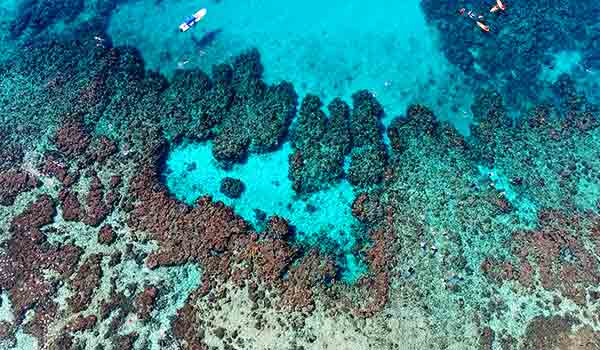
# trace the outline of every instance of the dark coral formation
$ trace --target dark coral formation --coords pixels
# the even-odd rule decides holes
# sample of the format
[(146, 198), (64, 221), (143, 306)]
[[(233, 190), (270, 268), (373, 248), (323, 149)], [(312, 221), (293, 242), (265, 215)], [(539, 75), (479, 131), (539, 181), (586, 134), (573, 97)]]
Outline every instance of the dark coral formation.
[(272, 86), (266, 85), (261, 79), (263, 69), (257, 49), (252, 50), (237, 57), (230, 67), (219, 66), (215, 70), (219, 73), (218, 78), (229, 77), (228, 83), (233, 94), (232, 100), (228, 110), (222, 117), (222, 121), (217, 128), (216, 135), (213, 145), (213, 156), (226, 165), (243, 160), (246, 156), (248, 151), (260, 153), (270, 151), (279, 147), (295, 114), (297, 96), (292, 85), (288, 81)]
[[(232, 95), (228, 87), (222, 89), (217, 88), (228, 82), (215, 82), (215, 88), (209, 76), (202, 71), (190, 70), (179, 70), (175, 74), (168, 87), (162, 93), (161, 113), (166, 117), (161, 119), (162, 125), (170, 135), (185, 134), (202, 139), (209, 137), (211, 128), (220, 121), (230, 103)], [(211, 109), (212, 101), (216, 105), (222, 105), (222, 110)], [(215, 94), (221, 89), (222, 96)]]
[(504, 145), (505, 140), (497, 138), (505, 136), (498, 131), (512, 127), (512, 121), (508, 115), (501, 96), (498, 92), (492, 91), (485, 91), (478, 95), (474, 104), (473, 103), (472, 111), (476, 119), (477, 125), (472, 128), (473, 138), (477, 141), (478, 149), (481, 153), (481, 157), (486, 160), (491, 161), (497, 149)]
[(173, 332), (176, 338), (182, 342), (186, 348), (202, 350), (209, 349), (200, 336), (200, 321), (198, 319), (198, 313), (195, 307), (188, 303), (185, 306), (177, 311), (177, 315), (172, 324)]
[(73, 294), (67, 301), (73, 312), (77, 313), (86, 309), (90, 304), (92, 296), (99, 286), (102, 275), (102, 269), (101, 267), (102, 255), (95, 254), (88, 257), (81, 265), (78, 271), (74, 274), (72, 282)]
[(265, 232), (264, 239), (257, 239), (250, 242), (248, 247), (244, 253), (245, 257), (252, 263), (254, 271), (257, 273), (260, 279), (269, 284), (279, 284), (284, 274), (294, 261), (298, 252), (297, 248), (293, 247), (285, 238), (290, 238), (292, 229), (284, 218), (276, 217), (271, 217), (268, 223)]
[(315, 291), (314, 286), (318, 286), (331, 283), (337, 274), (335, 263), (329, 258), (323, 255), (315, 249), (313, 249), (302, 257), (298, 264), (290, 268), (287, 272), (287, 279), (284, 285), (282, 299), (296, 310), (305, 311), (311, 311), (314, 309)]
[(8, 206), (13, 205), (15, 200), (19, 194), (26, 192), (38, 186), (38, 182), (36, 178), (28, 172), (20, 170), (13, 169), (0, 173), (0, 206)]
[[(466, 141), (448, 122), (439, 122), (430, 109), (421, 105), (411, 105), (408, 108), (405, 116), (395, 118), (387, 130), (391, 148), (397, 154), (401, 154), (410, 147), (415, 147), (415, 139), (421, 142), (434, 143), (442, 142), (440, 143), (459, 149), (466, 146)], [(443, 149), (441, 146), (437, 148)]]
[[(589, 290), (600, 283), (600, 268), (593, 254), (600, 247), (597, 243), (600, 236), (600, 218), (566, 214), (555, 210), (540, 211), (539, 218), (539, 228), (533, 231), (519, 232), (515, 233), (512, 238), (512, 247), (517, 263), (502, 262), (489, 258), (482, 263), (482, 269), (489, 277), (498, 282), (515, 280), (530, 290), (538, 285), (545, 289), (561, 291), (561, 295), (581, 305), (586, 305)], [(586, 244), (586, 242), (596, 242), (595, 246)]]
[[(334, 99), (328, 107), (330, 114), (328, 118), (321, 109), (322, 104), (318, 96), (308, 95), (304, 98), (291, 138), (294, 151), (290, 156), (289, 175), (293, 182), (293, 189), (299, 194), (311, 193), (328, 187), (345, 176), (353, 185), (366, 188), (382, 182), (387, 162), (387, 151), (383, 141), (381, 119), (383, 115), (383, 109), (372, 94), (364, 90), (353, 94), (353, 110), (340, 99)], [(351, 155), (347, 174), (344, 170), (346, 155)]]
[(114, 231), (113, 226), (109, 224), (104, 224), (100, 229), (98, 235), (98, 242), (102, 244), (110, 245), (111, 244), (115, 241), (116, 237), (116, 233)]
[(258, 51), (250, 50), (235, 58), (231, 65), (221, 64), (213, 67), (212, 78), (200, 71), (181, 71), (176, 73), (173, 80), (161, 94), (160, 105), (163, 113), (166, 117), (156, 121), (164, 127), (168, 135), (174, 138), (185, 137), (203, 140), (214, 138), (213, 147), (213, 156), (225, 167), (244, 160), (249, 152), (260, 153), (274, 150), (280, 146), (287, 132), (288, 127), (295, 113), (297, 97), (292, 85), (286, 82), (271, 86), (261, 81), (263, 69)]
[(307, 95), (303, 100), (296, 123), (293, 130), (291, 140), (295, 152), (290, 155), (290, 164), (289, 175), (293, 182), (293, 189), (298, 193), (310, 193), (326, 187), (342, 177), (344, 173), (343, 167), (344, 163), (344, 158), (351, 148), (351, 136), (349, 132), (349, 106), (339, 99), (332, 101), (328, 108), (330, 113), (330, 118), (321, 110), (322, 104), (317, 96)]
[(573, 348), (592, 349), (600, 347), (600, 334), (594, 331), (589, 327), (581, 327), (575, 332), (575, 328), (580, 324), (573, 316), (567, 315), (563, 316), (545, 317), (539, 316), (533, 319), (527, 327), (525, 339), (522, 348), (523, 350), (544, 349), (569, 349)]
[[(157, 192), (151, 190), (158, 184), (158, 176), (149, 169), (134, 179), (131, 184), (131, 194), (137, 202), (129, 218), (129, 225), (136, 229), (151, 232), (153, 238), (162, 243), (158, 251), (150, 255), (146, 264), (151, 267), (180, 264), (187, 262), (203, 262), (208, 265), (212, 259), (214, 253), (222, 254), (227, 250), (231, 240), (235, 240), (237, 236), (246, 234), (248, 229), (245, 222), (234, 214), (232, 209), (221, 203), (213, 203), (210, 197), (203, 197), (198, 199), (195, 206), (191, 208), (169, 196), (164, 188)], [(174, 239), (174, 235), (187, 232), (188, 239), (181, 237)], [(204, 237), (198, 240), (194, 237)], [(180, 245), (184, 240), (186, 245)]]
[(352, 150), (351, 161), (348, 171), (348, 179), (352, 185), (360, 187), (366, 187), (380, 183), (383, 179), (386, 165), (386, 152), (383, 146), (371, 146), (371, 145)]
[[(369, 233), (369, 237), (372, 243), (367, 252), (367, 260), (369, 264), (369, 275), (361, 279), (358, 283), (364, 287), (363, 290), (367, 292), (366, 295), (362, 295), (362, 301), (359, 307), (355, 307), (355, 313), (360, 316), (364, 317), (372, 316), (383, 309), (388, 300), (389, 294), (391, 271), (394, 265), (394, 251), (396, 236), (391, 222), (393, 213), (391, 207), (388, 211), (386, 221), (380, 227), (371, 229)], [(364, 303), (365, 299), (368, 302)]]
[(156, 303), (159, 292), (158, 288), (153, 286), (149, 286), (144, 289), (136, 298), (135, 303), (138, 311), (137, 314), (141, 320), (148, 320), (153, 309)]
[(83, 222), (92, 226), (97, 226), (104, 221), (111, 212), (113, 208), (112, 205), (111, 200), (107, 200), (108, 195), (105, 196), (102, 183), (98, 176), (94, 176), (91, 180), (90, 188), (86, 197), (86, 215), (83, 219)]
[(57, 305), (53, 299), (58, 287), (58, 281), (46, 278), (39, 272), (45, 269), (49, 269), (58, 272), (58, 280), (66, 281), (75, 271), (79, 258), (82, 253), (81, 249), (72, 245), (48, 245), (42, 228), (53, 222), (55, 213), (55, 202), (49, 197), (43, 194), (25, 210), (12, 221), (11, 228), (12, 237), (6, 244), (6, 254), (0, 257), (0, 289), (8, 291), (16, 321), (16, 326), (20, 325), (27, 311), (31, 310), (35, 312), (34, 320), (27, 323), (28, 332), (41, 339), (45, 339), (49, 322), (57, 317)]
[(59, 195), (63, 219), (67, 221), (79, 221), (82, 216), (82, 208), (77, 193), (72, 191), (66, 190), (62, 190)]
[(369, 224), (374, 225), (383, 220), (384, 216), (384, 209), (380, 202), (378, 198), (379, 193), (368, 193), (364, 192), (357, 195), (352, 205), (352, 215), (361, 222)]
[[(452, 1), (442, 7), (437, 0), (425, 0), (420, 2), (428, 20), (439, 29), (443, 51), (450, 62), (458, 66), (468, 75), (479, 81), (489, 81), (504, 80), (503, 93), (509, 100), (510, 105), (520, 104), (523, 100), (537, 101), (542, 89), (538, 78), (543, 66), (550, 66), (552, 62), (552, 54), (562, 51), (580, 50), (583, 54), (582, 64), (586, 67), (600, 67), (600, 60), (597, 53), (597, 30), (584, 30), (595, 26), (600, 12), (600, 5), (593, 3), (582, 4), (572, 1), (557, 3), (548, 2), (514, 1), (507, 4), (507, 10), (493, 14), (489, 12), (491, 6), (488, 2), (477, 5), (463, 1)], [(464, 7), (484, 16), (486, 22), (491, 28), (491, 33), (484, 33), (469, 19), (458, 14), (458, 10)], [(535, 16), (540, 13), (553, 14), (548, 16)]]
[[(116, 143), (104, 136), (92, 139), (82, 123), (80, 115), (76, 117), (74, 122), (71, 115), (65, 117), (67, 123), (57, 130), (54, 140), (59, 153), (47, 155), (43, 173), (57, 177), (64, 187), (59, 191), (59, 197), (63, 218), (67, 221), (81, 221), (92, 226), (99, 226), (112, 211), (120, 195), (115, 191), (120, 183), (120, 177), (112, 176), (109, 182), (109, 192), (105, 191), (105, 186), (94, 170), (87, 172), (83, 177), (79, 175), (79, 169), (71, 176), (65, 163), (65, 159), (75, 160), (81, 164), (90, 165), (96, 164), (100, 167), (106, 163), (117, 151)], [(83, 179), (89, 181), (89, 188), (85, 197), (80, 199), (79, 193), (70, 187)]]
[(239, 198), (245, 190), (245, 185), (241, 180), (229, 177), (226, 177), (221, 180), (220, 188), (220, 192), (230, 198)]
[(380, 120), (383, 116), (383, 110), (380, 104), (370, 92), (362, 90), (356, 93), (352, 96), (353, 102), (353, 108), (351, 116), (351, 128), (353, 148), (351, 154), (350, 166), (348, 170), (348, 180), (354, 185), (360, 187), (366, 187), (380, 183), (383, 179), (387, 158), (387, 152), (383, 143), (382, 128)]
[[(58, 129), (54, 141), (59, 151), (67, 157), (75, 157), (84, 155), (90, 142), (89, 136), (80, 120), (74, 120), (76, 121), (69, 122)], [(66, 120), (73, 118), (73, 117), (67, 115)]]

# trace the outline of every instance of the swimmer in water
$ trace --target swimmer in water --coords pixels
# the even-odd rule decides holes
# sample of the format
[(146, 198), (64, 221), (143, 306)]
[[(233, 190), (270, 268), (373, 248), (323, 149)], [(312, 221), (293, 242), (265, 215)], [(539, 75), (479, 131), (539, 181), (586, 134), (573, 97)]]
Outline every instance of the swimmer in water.
[(182, 69), (185, 65), (189, 63), (189, 60), (186, 60), (178, 62), (177, 67), (179, 68), (177, 69)]
[(491, 13), (494, 13), (500, 11), (504, 11), (506, 8), (505, 4), (500, 0), (496, 0), (496, 5), (493, 6), (490, 10)]
[[(468, 18), (472, 19), (479, 28), (485, 32), (490, 32), (491, 30), (489, 26), (484, 23), (484, 16), (480, 14), (477, 14), (471, 10), (469, 10), (465, 8), (460, 8), (458, 11), (459, 15), (468, 17)], [(501, 3), (500, 0), (496, 0), (500, 3)]]
[(476, 21), (477, 26), (482, 29), (482, 30), (486, 32), (490, 32), (490, 30), (489, 26), (486, 25), (480, 21)]
[(104, 41), (106, 40), (98, 36), (94, 36), (94, 40), (96, 41), (96, 47), (100, 47), (104, 48)]

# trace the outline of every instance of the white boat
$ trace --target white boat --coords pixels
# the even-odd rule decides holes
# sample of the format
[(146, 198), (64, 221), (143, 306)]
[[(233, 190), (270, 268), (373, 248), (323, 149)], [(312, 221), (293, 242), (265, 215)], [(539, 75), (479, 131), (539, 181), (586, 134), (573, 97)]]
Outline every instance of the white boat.
[(205, 16), (207, 12), (206, 8), (202, 8), (202, 9), (198, 11), (184, 21), (179, 27), (180, 31), (183, 32), (187, 31), (189, 29), (195, 24), (202, 20)]

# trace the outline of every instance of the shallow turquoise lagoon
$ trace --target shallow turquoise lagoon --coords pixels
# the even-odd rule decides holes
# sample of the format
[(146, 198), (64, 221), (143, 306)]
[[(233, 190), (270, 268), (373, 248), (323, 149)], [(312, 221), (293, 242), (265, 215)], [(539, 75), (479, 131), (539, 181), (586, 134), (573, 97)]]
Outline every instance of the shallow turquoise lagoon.
[[(256, 229), (262, 229), (265, 220), (260, 218), (260, 211), (267, 216), (278, 215), (286, 218), (295, 227), (296, 233), (294, 241), (311, 246), (317, 245), (337, 255), (344, 279), (352, 281), (364, 271), (364, 267), (359, 258), (352, 253), (357, 239), (352, 232), (352, 226), (357, 224), (351, 212), (351, 205), (354, 198), (353, 187), (344, 179), (331, 188), (312, 194), (305, 198), (297, 198), (288, 175), (288, 159), (292, 147), (286, 142), (280, 150), (268, 154), (251, 155), (246, 163), (234, 165), (230, 170), (223, 170), (214, 159), (211, 152), (211, 143), (184, 142), (173, 148), (165, 161), (164, 182), (173, 195), (191, 205), (201, 196), (208, 195), (234, 208), (239, 215), (254, 225)], [(239, 179), (245, 184), (245, 190), (239, 198), (233, 199), (222, 194), (219, 189), (221, 181), (225, 176)]]
[[(229, 59), (250, 47), (259, 48), (267, 82), (292, 81), (301, 99), (307, 93), (318, 94), (326, 104), (339, 95), (349, 103), (351, 94), (360, 89), (369, 89), (382, 104), (386, 112), (383, 122), (386, 126), (394, 116), (403, 114), (409, 103), (423, 103), (432, 107), (441, 119), (449, 120), (466, 135), (471, 118), (470, 106), (474, 90), (466, 82), (462, 73), (449, 64), (439, 48), (435, 31), (428, 26), (418, 0), (361, 2), (336, 0), (325, 2), (313, 0), (306, 1), (278, 2), (254, 0), (240, 2), (226, 1), (203, 3), (175, 0), (140, 0), (123, 3), (113, 12), (108, 31), (115, 45), (130, 45), (140, 50), (147, 67), (171, 76), (176, 69), (200, 68), (209, 72), (212, 65)], [(259, 230), (262, 223), (257, 218), (257, 210), (269, 215), (282, 215), (296, 228), (295, 241), (312, 246), (316, 244), (336, 253), (345, 279), (353, 280), (364, 271), (360, 257), (352, 252), (358, 243), (351, 226), (358, 224), (351, 214), (351, 204), (355, 195), (349, 183), (344, 180), (333, 187), (304, 198), (297, 198), (288, 176), (288, 160), (291, 148), (288, 142), (279, 150), (267, 154), (251, 155), (247, 163), (223, 171), (211, 156), (211, 144), (188, 142), (172, 148), (165, 163), (165, 183), (173, 195), (191, 204), (201, 195), (208, 195), (231, 206)], [(226, 176), (240, 179), (247, 187), (239, 199), (231, 199), (219, 192), (220, 180)], [(177, 31), (182, 19), (201, 8), (206, 7), (209, 13), (201, 23), (184, 33)]]
[[(116, 45), (133, 45), (141, 51), (148, 68), (170, 75), (177, 69), (199, 67), (208, 71), (213, 64), (222, 62), (250, 47), (257, 47), (261, 54), (267, 81), (290, 80), (302, 97), (306, 93), (318, 94), (327, 102), (338, 95), (348, 100), (351, 94), (360, 89), (368, 89), (375, 94), (387, 112), (386, 123), (394, 116), (404, 113), (408, 103), (420, 102), (432, 107), (442, 119), (451, 120), (462, 132), (467, 133), (471, 117), (470, 108), (474, 86), (467, 84), (462, 73), (449, 64), (439, 48), (437, 35), (425, 19), (418, 0), (391, 1), (381, 0), (367, 2), (334, 0), (325, 2), (316, 0), (283, 2), (258, 0), (236, 1), (199, 2), (175, 0), (141, 0), (123, 3), (113, 13), (108, 31)], [(206, 7), (209, 12), (202, 22), (185, 33), (178, 32), (179, 22), (202, 7)]]

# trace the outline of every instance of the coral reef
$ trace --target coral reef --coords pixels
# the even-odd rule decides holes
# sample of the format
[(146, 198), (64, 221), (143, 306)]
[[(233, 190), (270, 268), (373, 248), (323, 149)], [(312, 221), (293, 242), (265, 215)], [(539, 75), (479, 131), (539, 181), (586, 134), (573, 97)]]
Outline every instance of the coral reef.
[[(523, 113), (515, 120), (509, 116), (505, 93), (483, 89), (472, 107), (476, 122), (467, 138), (422, 105), (412, 105), (387, 128), (389, 146), (383, 141), (383, 107), (368, 90), (352, 95), (352, 107), (335, 98), (324, 113), (320, 97), (305, 95), (294, 124), (297, 96), (290, 82), (270, 86), (262, 80), (263, 69), (256, 49), (214, 67), (211, 75), (195, 70), (178, 72), (170, 81), (147, 70), (135, 49), (97, 46), (92, 39), (33, 46), (28, 56), (1, 64), (6, 78), (33, 81), (30, 90), (17, 86), (18, 93), (32, 93), (28, 104), (9, 97), (0, 109), (9, 119), (0, 134), (0, 184), (1, 221), (0, 288), (15, 321), (0, 321), (0, 341), (15, 342), (22, 332), (53, 348), (102, 347), (123, 349), (180, 347), (193, 349), (270, 347), (267, 333), (282, 329), (305, 348), (318, 348), (324, 344), (313, 335), (329, 333), (346, 339), (341, 330), (360, 329), (354, 343), (366, 342), (373, 348), (403, 346), (394, 338), (411, 319), (432, 349), (456, 347), (493, 349), (511, 346), (528, 349), (597, 345), (600, 230), (598, 191), (600, 162), (598, 108), (581, 94), (568, 76), (561, 76), (553, 86), (552, 99)], [(346, 178), (354, 191), (351, 251), (338, 249), (340, 244), (322, 239), (324, 232), (315, 232), (316, 245), (298, 243), (301, 233), (285, 217), (257, 212), (264, 224), (254, 228), (231, 208), (207, 195), (188, 205), (173, 197), (161, 181), (163, 160), (173, 145), (183, 138), (212, 140), (214, 156), (225, 168), (243, 160), (250, 154), (275, 151), (288, 137), (293, 149), (288, 168), (294, 191), (301, 197), (324, 189)], [(45, 22), (22, 13), (14, 34), (39, 31), (61, 19), (71, 20), (82, 11), (77, 2), (70, 8), (57, 8)], [(364, 259), (365, 271), (355, 283), (341, 283), (340, 259)], [(229, 308), (240, 308), (233, 293), (246, 293), (249, 315), (218, 319)], [(226, 177), (220, 191), (232, 198), (239, 197), (247, 184)], [(484, 70), (502, 75), (508, 68), (491, 57), (478, 57)], [(471, 65), (475, 62), (454, 51), (456, 63)], [(265, 343), (252, 342), (239, 334), (251, 331)], [(31, 1), (31, 7), (43, 12), (49, 1)], [(543, 39), (531, 54), (552, 46)], [(540, 68), (535, 66), (521, 72), (528, 78)], [(315, 206), (307, 206), (306, 211), (329, 210)], [(329, 321), (337, 325), (317, 333)], [(13, 128), (24, 135), (22, 139), (8, 131)], [(509, 35), (493, 45), (506, 45)], [(508, 25), (515, 19), (498, 17)], [(431, 12), (431, 1), (422, 5)]]
[[(293, 188), (299, 194), (311, 193), (327, 187), (346, 175), (351, 184), (361, 187), (369, 187), (382, 181), (387, 159), (387, 153), (383, 141), (380, 119), (383, 115), (383, 109), (373, 96), (368, 91), (360, 91), (353, 95), (353, 107), (351, 112), (348, 105), (339, 99), (333, 100), (328, 107), (330, 114), (328, 118), (321, 109), (322, 103), (317, 96), (307, 95), (303, 100), (297, 121), (293, 130), (291, 140), (295, 151), (290, 157), (289, 175), (293, 182)], [(344, 161), (347, 154), (350, 154), (350, 164), (347, 175), (344, 171)]]
[(226, 165), (241, 161), (247, 156), (247, 152), (266, 152), (279, 147), (295, 113), (297, 96), (291, 84), (286, 82), (271, 86), (266, 85), (261, 79), (263, 69), (257, 49), (242, 54), (233, 61), (230, 74), (225, 74), (220, 71), (218, 76), (221, 80), (225, 75), (229, 75), (230, 81), (228, 82), (233, 92), (233, 97), (228, 112), (224, 113), (222, 122), (218, 126), (213, 145), (213, 156)]
[(343, 176), (344, 158), (351, 148), (351, 136), (349, 132), (349, 106), (339, 99), (333, 100), (329, 106), (330, 118), (321, 111), (322, 104), (319, 98), (313, 95), (306, 95), (302, 102), (297, 121), (292, 132), (291, 141), (295, 151), (290, 157), (289, 175), (293, 182), (293, 189), (299, 194), (313, 192), (325, 188)]
[[(578, 50), (582, 52), (582, 64), (586, 67), (600, 67), (600, 62), (597, 58), (596, 35), (583, 28), (594, 27), (600, 8), (598, 4), (588, 3), (582, 6), (573, 6), (574, 3), (567, 1), (557, 4), (516, 1), (509, 4), (509, 12), (491, 13), (487, 3), (476, 5), (461, 1), (452, 1), (449, 6), (441, 6), (436, 0), (422, 0), (421, 5), (428, 20), (440, 30), (442, 50), (449, 61), (459, 67), (468, 75), (480, 81), (503, 81), (502, 92), (511, 106), (518, 105), (525, 100), (540, 102), (538, 98), (543, 86), (538, 79), (543, 67), (552, 64), (552, 53)], [(491, 29), (491, 33), (482, 33), (469, 19), (459, 15), (458, 11), (462, 6), (484, 16)], [(550, 12), (556, 15), (539, 17), (530, 14)]]
[(158, 288), (151, 286), (144, 288), (144, 289), (136, 298), (135, 303), (138, 310), (137, 314), (141, 320), (145, 320), (149, 319), (151, 312), (155, 305), (158, 294)]
[(39, 185), (37, 179), (29, 173), (21, 170), (12, 169), (5, 172), (0, 173), (0, 205), (5, 206), (12, 206), (17, 196), (22, 193), (33, 189)]
[(576, 348), (578, 347), (588, 349), (593, 349), (600, 346), (600, 338), (598, 338), (598, 334), (588, 327), (583, 327), (576, 331), (573, 330), (578, 324), (577, 320), (568, 315), (563, 317), (559, 316), (551, 317), (537, 317), (533, 319), (527, 327), (525, 339), (522, 348), (527, 350), (534, 349), (550, 349), (557, 348), (561, 349)]
[(0, 289), (9, 291), (10, 300), (16, 321), (15, 326), (21, 325), (27, 312), (32, 309), (35, 313), (33, 320), (26, 323), (27, 330), (41, 340), (45, 339), (49, 322), (57, 318), (57, 304), (52, 298), (58, 287), (56, 280), (46, 278), (39, 272), (45, 269), (50, 269), (58, 273), (57, 279), (66, 281), (75, 271), (82, 249), (72, 245), (47, 245), (45, 234), (40, 230), (45, 226), (53, 222), (55, 213), (55, 205), (53, 200), (46, 195), (42, 195), (24, 211), (13, 219), (11, 226), (12, 238), (6, 242), (6, 254), (0, 257)]
[(220, 187), (220, 191), (228, 197), (231, 198), (239, 198), (242, 194), (245, 189), (245, 187), (242, 181), (238, 179), (235, 179), (230, 177), (226, 177), (222, 179)]
[(352, 185), (360, 187), (366, 187), (380, 183), (383, 179), (386, 162), (386, 151), (381, 145), (379, 146), (365, 146), (352, 150), (350, 166), (348, 170), (348, 179)]
[(350, 127), (353, 147), (351, 154), (350, 166), (348, 172), (348, 180), (354, 185), (361, 187), (366, 187), (380, 183), (383, 179), (385, 168), (387, 161), (387, 150), (384, 145), (383, 141), (382, 128), (380, 121), (383, 115), (383, 109), (379, 103), (372, 94), (364, 90), (356, 93), (352, 96), (353, 104)]
[(104, 224), (100, 229), (98, 235), (98, 242), (104, 244), (110, 245), (111, 244), (115, 241), (116, 237), (116, 235), (113, 228), (110, 224)]
[(73, 294), (67, 301), (73, 312), (77, 313), (86, 309), (89, 305), (93, 294), (99, 286), (102, 275), (101, 264), (102, 256), (96, 254), (88, 257), (80, 266), (78, 271), (74, 274), (72, 282)]
[[(176, 72), (169, 85), (162, 93), (161, 104), (161, 113), (167, 117), (161, 119), (161, 124), (168, 134), (175, 135), (181, 134), (202, 139), (209, 137), (211, 128), (219, 122), (229, 105), (231, 97), (230, 89), (227, 85), (219, 90), (225, 90), (223, 96), (216, 95), (212, 90), (217, 90), (210, 78), (202, 71), (193, 71), (181, 70)], [(212, 105), (211, 100), (217, 105), (216, 99), (221, 99), (224, 108), (220, 110), (210, 109)], [(217, 86), (227, 84), (227, 79), (220, 84), (216, 82)]]
[[(89, 146), (90, 140), (88, 135), (80, 121), (73, 121), (64, 125), (57, 131), (54, 143), (56, 144), (58, 150), (67, 157), (75, 157), (83, 155)], [(64, 118), (67, 119), (78, 119), (77, 117), (73, 117), (69, 115)]]
[(569, 215), (553, 210), (539, 212), (539, 228), (532, 232), (516, 232), (512, 238), (512, 249), (517, 260), (515, 264), (508, 262), (500, 262), (488, 259), (482, 264), (482, 270), (496, 281), (516, 280), (527, 288), (531, 289), (538, 283), (542, 288), (560, 291), (562, 296), (570, 299), (580, 305), (585, 306), (587, 302), (588, 291), (592, 294), (593, 287), (600, 283), (600, 269), (594, 257), (594, 253), (598, 248), (598, 235), (600, 231), (598, 227), (598, 218), (594, 217), (590, 218), (574, 215)]

